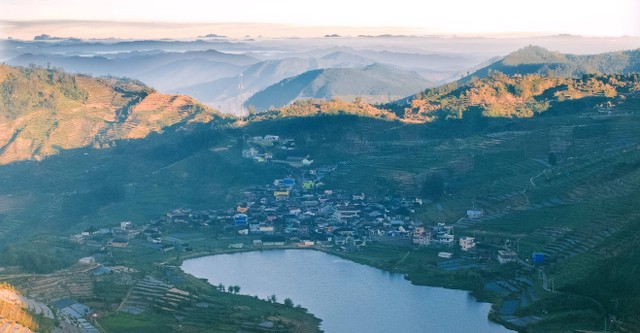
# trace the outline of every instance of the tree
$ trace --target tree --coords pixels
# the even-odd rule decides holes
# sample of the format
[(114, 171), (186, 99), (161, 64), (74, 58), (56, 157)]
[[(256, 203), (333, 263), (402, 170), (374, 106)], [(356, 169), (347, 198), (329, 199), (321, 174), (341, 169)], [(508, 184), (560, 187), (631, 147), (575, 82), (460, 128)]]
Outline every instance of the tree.
[(218, 290), (222, 292), (226, 291), (225, 290), (225, 287), (221, 282), (218, 286)]
[(272, 295), (268, 297), (268, 301), (272, 302), (270, 303), (275, 303), (277, 302), (277, 298), (275, 294)]
[(241, 286), (235, 285), (233, 287), (233, 292), (236, 294), (238, 294), (241, 288), (239, 287)]
[(286, 298), (284, 301), (284, 305), (288, 307), (292, 308), (294, 307), (294, 303), (293, 302), (290, 298)]

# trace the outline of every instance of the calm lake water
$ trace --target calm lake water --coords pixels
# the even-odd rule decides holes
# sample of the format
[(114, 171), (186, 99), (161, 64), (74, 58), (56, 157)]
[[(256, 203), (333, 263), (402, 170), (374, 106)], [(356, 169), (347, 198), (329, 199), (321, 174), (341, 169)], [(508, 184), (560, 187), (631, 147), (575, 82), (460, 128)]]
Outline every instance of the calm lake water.
[(512, 332), (487, 320), (490, 304), (477, 302), (467, 291), (413, 285), (400, 274), (393, 274), (318, 251), (308, 250), (272, 250), (218, 255), (186, 260), (181, 267), (184, 271), (199, 278), (206, 278), (212, 285), (240, 285), (240, 294), (255, 295), (263, 299), (275, 293), (279, 302), (289, 298), (323, 320), (321, 327), (326, 333), (359, 332), (399, 332), (408, 333), (417, 332)]

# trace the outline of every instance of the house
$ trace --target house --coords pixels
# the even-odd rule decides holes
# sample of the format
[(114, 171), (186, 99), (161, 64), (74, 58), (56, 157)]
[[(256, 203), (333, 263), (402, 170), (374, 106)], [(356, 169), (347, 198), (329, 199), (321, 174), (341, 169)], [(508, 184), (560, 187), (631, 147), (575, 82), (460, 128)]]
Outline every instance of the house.
[(343, 246), (347, 244), (348, 238), (348, 237), (339, 236), (335, 236), (334, 241), (335, 245), (339, 246)]
[(483, 215), (483, 211), (478, 209), (472, 208), (474, 209), (467, 210), (467, 214), (468, 218), (473, 219), (477, 218), (481, 218)]
[(279, 136), (275, 135), (266, 135), (263, 137), (259, 136), (253, 137), (250, 141), (256, 144), (262, 145), (265, 146), (273, 146), (273, 144), (279, 142), (280, 140)]
[(133, 226), (131, 221), (124, 221), (120, 222), (120, 229), (123, 230), (128, 230), (132, 229)]
[(498, 260), (500, 264), (503, 264), (511, 262), (516, 262), (518, 258), (516, 253), (514, 251), (507, 249), (503, 250), (498, 250)]
[(234, 223), (236, 226), (243, 225), (247, 225), (248, 223), (248, 218), (247, 214), (238, 213), (240, 214), (234, 214)]
[(277, 199), (285, 199), (289, 197), (289, 191), (287, 190), (277, 190), (273, 192), (274, 197)]
[(282, 179), (278, 179), (274, 180), (274, 185), (280, 187), (288, 187), (290, 188), (294, 186), (295, 184), (295, 180), (292, 178), (284, 178)]
[(258, 233), (259, 231), (260, 223), (254, 222), (249, 224), (249, 232), (252, 233)]
[(430, 244), (432, 240), (432, 234), (431, 229), (428, 229), (424, 227), (416, 227), (414, 230), (412, 240), (413, 244), (420, 245), (430, 245)]
[[(309, 165), (310, 164), (309, 162), (309, 161), (306, 157), (296, 156), (288, 156), (285, 161), (288, 164), (293, 167), (298, 168), (304, 165)], [(309, 164), (308, 164), (304, 164), (308, 162)]]
[(305, 157), (301, 162), (303, 166), (308, 166), (312, 164), (313, 162), (313, 160), (312, 160), (307, 157)]
[(431, 228), (434, 235), (433, 243), (448, 246), (452, 246), (454, 242), (453, 226), (447, 226), (443, 223), (438, 223), (435, 227)]
[(77, 234), (75, 235), (71, 235), (69, 239), (71, 243), (79, 244), (83, 244), (85, 241), (84, 236), (81, 234)]
[(283, 236), (269, 235), (265, 235), (261, 237), (262, 245), (265, 246), (281, 246), (285, 245), (285, 237)]
[(175, 245), (165, 244), (161, 246), (160, 250), (162, 253), (166, 253), (170, 251), (175, 250)]
[(117, 248), (124, 248), (128, 246), (129, 245), (129, 241), (128, 237), (118, 236), (117, 236), (108, 244), (111, 246)]
[(100, 266), (96, 268), (93, 272), (93, 275), (96, 276), (101, 276), (103, 275), (112, 273), (112, 270), (106, 266), (100, 265)]
[(256, 157), (259, 153), (260, 152), (256, 149), (252, 147), (251, 148), (242, 150), (242, 157), (245, 158), (252, 158)]
[(459, 240), (459, 244), (462, 250), (464, 251), (468, 251), (472, 249), (476, 246), (475, 240), (476, 239), (472, 237), (468, 237), (464, 236), (466, 237), (461, 237)]
[(352, 195), (352, 199), (355, 200), (359, 200), (361, 201), (365, 199), (365, 194), (363, 193), (360, 194), (356, 194)]
[(92, 265), (96, 263), (96, 261), (94, 257), (83, 257), (78, 260), (79, 264), (84, 265)]
[(84, 317), (88, 315), (92, 311), (89, 307), (81, 303), (79, 303), (74, 299), (69, 298), (65, 298), (54, 302), (52, 304), (53, 307), (61, 312), (64, 316), (68, 318), (79, 319)]
[(538, 265), (538, 264), (542, 264), (544, 261), (545, 254), (543, 253), (537, 252), (532, 254), (532, 263)]
[(343, 221), (354, 218), (359, 217), (360, 210), (355, 208), (356, 207), (341, 207), (343, 208), (339, 208), (334, 211), (334, 217), (338, 220)]
[(262, 233), (273, 233), (274, 231), (274, 227), (272, 226), (265, 225), (261, 225), (258, 230)]
[(438, 257), (442, 258), (449, 259), (453, 257), (453, 253), (449, 252), (439, 252), (438, 255)]

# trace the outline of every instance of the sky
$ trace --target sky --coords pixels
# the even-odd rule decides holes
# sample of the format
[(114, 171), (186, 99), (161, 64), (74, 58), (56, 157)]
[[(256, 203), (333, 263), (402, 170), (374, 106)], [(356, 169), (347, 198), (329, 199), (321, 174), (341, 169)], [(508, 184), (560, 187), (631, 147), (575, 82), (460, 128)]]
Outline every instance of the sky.
[[(442, 0), (438, 1), (422, 0), (365, 1), (327, 0), (310, 2), (301, 0), (209, 0), (181, 0), (177, 1), (161, 0), (146, 1), (138, 0), (1, 0), (0, 8), (0, 34), (19, 36), (36, 31), (29, 29), (38, 26), (53, 29), (54, 24), (63, 25), (61, 32), (72, 33), (76, 37), (84, 37), (88, 34), (108, 33), (109, 29), (82, 21), (101, 21), (103, 25), (111, 23), (111, 34), (115, 37), (132, 37), (137, 34), (152, 33), (150, 27), (154, 26), (163, 33), (184, 34), (206, 24), (240, 27), (244, 29), (226, 30), (238, 34), (302, 34), (325, 33), (328, 27), (337, 27), (336, 31), (359, 31), (419, 34), (495, 35), (500, 34), (570, 34), (588, 36), (640, 36), (640, 0)], [(146, 30), (140, 23), (148, 24)]]

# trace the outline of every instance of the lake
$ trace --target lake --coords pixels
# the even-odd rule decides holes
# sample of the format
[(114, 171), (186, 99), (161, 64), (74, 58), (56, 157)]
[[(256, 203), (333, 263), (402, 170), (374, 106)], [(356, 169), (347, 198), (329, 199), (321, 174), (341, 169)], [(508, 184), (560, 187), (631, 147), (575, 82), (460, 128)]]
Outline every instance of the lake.
[(490, 310), (491, 304), (478, 302), (466, 291), (413, 285), (400, 274), (391, 273), (318, 251), (308, 250), (270, 250), (217, 255), (187, 260), (182, 265), (183, 271), (199, 278), (206, 278), (212, 285), (240, 285), (240, 294), (255, 295), (263, 299), (275, 294), (279, 303), (289, 298), (322, 320), (321, 328), (327, 333), (356, 332), (465, 332), (512, 332), (488, 320), (487, 316)]

